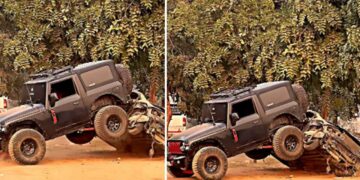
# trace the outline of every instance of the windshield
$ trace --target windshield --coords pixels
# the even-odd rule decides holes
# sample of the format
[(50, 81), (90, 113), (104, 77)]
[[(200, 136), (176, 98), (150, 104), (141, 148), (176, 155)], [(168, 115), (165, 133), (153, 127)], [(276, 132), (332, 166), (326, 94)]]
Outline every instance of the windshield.
[(215, 122), (219, 122), (226, 123), (227, 115), (227, 103), (217, 103), (213, 104), (203, 104), (202, 110), (202, 114), (201, 118), (202, 122), (212, 122), (212, 117), (214, 118)]
[(30, 99), (29, 94), (31, 97), (32, 103), (45, 105), (46, 97), (46, 88), (45, 83), (39, 83), (37, 84), (29, 84), (25, 85), (22, 87), (22, 91), (21, 104), (29, 103)]

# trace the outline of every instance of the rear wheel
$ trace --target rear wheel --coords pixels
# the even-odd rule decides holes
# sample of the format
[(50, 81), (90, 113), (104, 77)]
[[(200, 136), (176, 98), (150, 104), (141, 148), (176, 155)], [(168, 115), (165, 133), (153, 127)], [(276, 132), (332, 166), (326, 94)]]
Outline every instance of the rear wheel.
[(271, 150), (269, 149), (254, 149), (256, 150), (249, 151), (245, 153), (247, 157), (248, 157), (254, 160), (260, 160), (265, 158), (271, 154)]
[(111, 106), (107, 106), (100, 109), (95, 116), (94, 123), (95, 130), (97, 135), (103, 140), (107, 142), (116, 142), (120, 141), (124, 139), (124, 135), (127, 133), (128, 123), (128, 118), (126, 113), (121, 107), (117, 106), (109, 105)]
[(192, 162), (192, 168), (194, 173), (197, 178), (202, 179), (221, 179), (224, 177), (228, 167), (227, 157), (225, 153), (220, 149), (216, 147), (205, 147), (201, 149), (195, 154), (195, 155)]
[(303, 154), (304, 150), (303, 145), (303, 134), (301, 130), (294, 126), (292, 126), (288, 125), (281, 128), (276, 132), (273, 138), (273, 149), (276, 155), (281, 159), (287, 161), (295, 160), (299, 158)]
[(168, 172), (174, 177), (189, 177), (193, 176), (194, 173), (191, 171), (189, 171), (183, 170), (177, 167), (168, 167)]
[(67, 139), (71, 142), (75, 144), (79, 144), (80, 145), (85, 144), (91, 142), (91, 140), (95, 137), (96, 133), (93, 131), (77, 131), (66, 135)]
[(19, 164), (30, 165), (36, 164), (40, 162), (43, 158), (45, 154), (46, 150), (46, 146), (44, 137), (37, 131), (32, 129), (21, 129), (12, 135), (9, 142), (9, 154), (11, 158), (11, 159), (19, 163)]

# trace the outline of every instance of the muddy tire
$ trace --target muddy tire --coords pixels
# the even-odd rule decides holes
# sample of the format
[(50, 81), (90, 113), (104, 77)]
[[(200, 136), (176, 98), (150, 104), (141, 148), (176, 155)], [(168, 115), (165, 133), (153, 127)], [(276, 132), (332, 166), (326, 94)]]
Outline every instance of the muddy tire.
[(22, 129), (13, 134), (9, 141), (9, 154), (12, 160), (13, 160), (20, 164), (27, 165), (33, 165), (39, 163), (43, 158), (45, 154), (46, 150), (46, 145), (44, 137), (37, 131), (32, 129)]
[(98, 137), (107, 142), (117, 142), (123, 140), (128, 128), (128, 118), (127, 114), (122, 108), (118, 106), (110, 105), (111, 106), (107, 106), (100, 109), (95, 116), (94, 123), (95, 130)]
[(205, 147), (201, 149), (195, 154), (195, 155), (192, 162), (192, 168), (195, 176), (199, 179), (207, 179), (216, 180), (221, 179), (225, 176), (228, 166), (227, 157), (225, 153), (220, 149), (216, 147)]
[(248, 157), (254, 160), (259, 160), (264, 159), (271, 154), (271, 150), (267, 149), (255, 149), (250, 151), (249, 151), (245, 153), (247, 157)]
[(134, 136), (139, 135), (142, 131), (143, 133), (144, 128), (144, 124), (142, 123), (138, 123), (133, 127), (129, 128), (129, 134)]
[(168, 169), (167, 167), (168, 171), (173, 177), (180, 178), (190, 177), (194, 175), (194, 173), (192, 172), (187, 172), (179, 168), (175, 167), (168, 167)]
[(297, 84), (293, 84), (292, 87), (293, 91), (295, 92), (296, 96), (299, 101), (300, 105), (301, 108), (303, 113), (307, 113), (306, 112), (308, 108), (309, 104), (308, 96), (305, 90), (301, 85)]
[(303, 134), (301, 130), (294, 126), (292, 126), (288, 125), (281, 128), (276, 132), (273, 138), (273, 150), (277, 157), (281, 159), (286, 161), (290, 161), (298, 159), (302, 155), (304, 151), (303, 144)]
[(311, 151), (317, 149), (320, 145), (320, 140), (318, 139), (314, 139), (312, 142), (308, 143), (304, 143), (304, 149), (308, 151)]
[(69, 141), (75, 144), (79, 144), (80, 145), (85, 144), (91, 142), (91, 140), (95, 137), (96, 133), (93, 131), (86, 131), (78, 132), (80, 131), (76, 131), (74, 132), (66, 135), (66, 136)]
[(116, 69), (120, 77), (120, 78), (125, 86), (129, 94), (132, 91), (133, 87), (133, 85), (131, 73), (129, 69), (125, 67), (121, 64), (116, 64)]

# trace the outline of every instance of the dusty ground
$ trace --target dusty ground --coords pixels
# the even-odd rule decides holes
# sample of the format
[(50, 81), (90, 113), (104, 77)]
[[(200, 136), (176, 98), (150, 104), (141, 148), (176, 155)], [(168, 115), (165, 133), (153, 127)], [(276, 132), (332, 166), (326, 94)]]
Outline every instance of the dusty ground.
[[(309, 180), (332, 179), (342, 179), (347, 180), (360, 179), (360, 176), (356, 177), (348, 178), (338, 178), (333, 175), (314, 173), (303, 171), (292, 171), (272, 157), (269, 157), (264, 160), (258, 161), (255, 164), (253, 160), (249, 159), (244, 155), (240, 155), (229, 159), (229, 168), (226, 175), (224, 179), (227, 180), (236, 180), (240, 179), (247, 180), (245, 179), (258, 180), (264, 180), (262, 179), (271, 180), (302, 180), (300, 179)], [(175, 179), (168, 173), (168, 180)]]
[(146, 154), (119, 154), (112, 147), (97, 139), (93, 140), (91, 144), (83, 145), (82, 146), (69, 143), (64, 137), (47, 142), (47, 152), (44, 160), (40, 162), (40, 164), (32, 166), (22, 166), (17, 164), (3, 154), (0, 155), (0, 180), (7, 180), (71, 180), (75, 179), (88, 180), (103, 180), (134, 179), (145, 180), (152, 179), (157, 180), (164, 179), (164, 164), (163, 157), (158, 157), (150, 159)]

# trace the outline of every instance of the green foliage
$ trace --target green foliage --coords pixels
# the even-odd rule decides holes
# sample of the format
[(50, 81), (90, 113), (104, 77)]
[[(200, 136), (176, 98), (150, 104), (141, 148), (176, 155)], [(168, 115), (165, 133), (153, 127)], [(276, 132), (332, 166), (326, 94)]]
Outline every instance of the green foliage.
[[(319, 109), (320, 97), (327, 89), (331, 89), (332, 95), (346, 94), (356, 100), (342, 109), (359, 103), (360, 72), (359, 68), (360, 60), (360, 37), (359, 11), (360, 0), (343, 1), (339, 0), (323, 0), (319, 1), (311, 0), (300, 1), (294, 0), (285, 1), (269, 0), (258, 1), (254, 0), (237, 0), (225, 1), (215, 0), (211, 1), (199, 0), (192, 1), (172, 0), (169, 4), (169, 79), (172, 90), (178, 92), (182, 98), (184, 110), (189, 114), (195, 116), (199, 114), (201, 102), (207, 99), (210, 93), (225, 88), (240, 87), (265, 81), (288, 80), (303, 84), (311, 95), (311, 99), (315, 105), (314, 109)], [(333, 104), (332, 109), (340, 109)], [(330, 99), (325, 102), (330, 105)], [(195, 111), (191, 109), (197, 106)]]
[[(151, 81), (163, 78), (163, 70), (162, 66), (164, 58), (164, 1), (160, 0), (71, 0), (67, 1), (53, 0), (0, 0), (0, 23), (13, 24), (11, 33), (7, 33), (9, 37), (3, 40), (3, 48), (1, 48), (1, 64), (8, 63), (10, 68), (21, 71), (30, 73), (48, 68), (69, 65), (74, 65), (85, 62), (106, 59), (111, 59), (129, 66), (136, 78), (135, 82), (145, 79), (149, 77), (149, 80), (141, 82), (141, 87), (144, 92), (149, 86)], [(145, 71), (147, 73), (141, 73), (144, 77), (135, 76), (141, 71)], [(132, 69), (139, 66), (140, 64), (146, 66), (139, 69)], [(157, 84), (160, 93), (162, 83)], [(5, 32), (4, 27), (0, 32)]]

